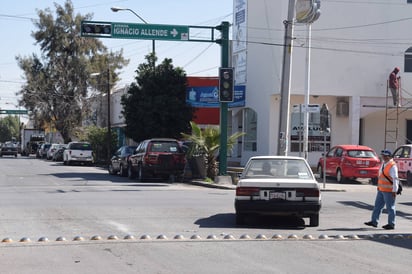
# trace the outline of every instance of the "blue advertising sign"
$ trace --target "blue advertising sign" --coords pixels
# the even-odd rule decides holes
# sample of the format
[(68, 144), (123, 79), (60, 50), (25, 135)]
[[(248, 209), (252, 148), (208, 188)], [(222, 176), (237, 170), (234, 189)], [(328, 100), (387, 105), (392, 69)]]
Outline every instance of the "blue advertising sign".
[[(220, 106), (219, 97), (219, 90), (218, 86), (203, 86), (201, 87), (188, 87), (186, 95), (186, 102), (193, 107), (212, 108), (217, 108)], [(245, 106), (245, 86), (244, 85), (240, 86), (234, 86), (234, 101), (228, 103), (228, 107), (231, 108), (237, 107), (241, 107)]]

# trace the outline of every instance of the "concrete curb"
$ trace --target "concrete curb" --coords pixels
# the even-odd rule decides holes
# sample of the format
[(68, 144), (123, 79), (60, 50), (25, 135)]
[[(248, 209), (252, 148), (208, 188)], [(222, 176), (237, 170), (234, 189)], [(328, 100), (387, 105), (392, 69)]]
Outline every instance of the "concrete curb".
[(207, 182), (199, 180), (190, 180), (192, 181), (185, 182), (185, 183), (193, 185), (201, 186), (210, 188), (225, 189), (232, 189), (232, 190), (236, 189), (236, 185), (222, 184), (218, 184), (211, 182)]

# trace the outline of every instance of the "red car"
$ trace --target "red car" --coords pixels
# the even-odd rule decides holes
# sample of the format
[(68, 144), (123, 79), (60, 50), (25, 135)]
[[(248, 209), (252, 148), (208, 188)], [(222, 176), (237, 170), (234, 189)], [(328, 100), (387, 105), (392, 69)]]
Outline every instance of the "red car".
[[(373, 149), (369, 147), (361, 145), (339, 145), (332, 148), (325, 156), (320, 158), (318, 163), (317, 170), (322, 178), (325, 170), (326, 176), (330, 176), (335, 177), (339, 183), (343, 183), (346, 179), (365, 178), (370, 178), (376, 181), (381, 163), (380, 159)], [(326, 160), (326, 168), (324, 168), (324, 163)]]
[(141, 142), (136, 149), (133, 154), (128, 157), (128, 177), (133, 178), (137, 177), (138, 181), (143, 181), (149, 178), (153, 178), (158, 177), (168, 179), (173, 182), (176, 179), (181, 179), (183, 175), (184, 169), (186, 162), (186, 156), (178, 141), (174, 139), (162, 138), (153, 138)]
[(397, 165), (398, 169), (398, 173), (399, 179), (407, 183), (407, 185), (412, 185), (412, 145), (410, 144), (400, 145), (393, 153), (393, 158)]

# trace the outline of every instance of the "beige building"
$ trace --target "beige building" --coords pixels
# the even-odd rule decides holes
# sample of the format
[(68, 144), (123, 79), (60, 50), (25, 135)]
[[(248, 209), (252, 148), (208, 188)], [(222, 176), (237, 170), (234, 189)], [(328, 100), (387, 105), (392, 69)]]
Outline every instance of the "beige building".
[[(298, 140), (303, 137), (300, 107), (308, 96), (310, 105), (327, 105), (330, 113), (330, 134), (324, 142), (324, 133), (319, 131), (319, 112), (309, 112), (308, 149), (308, 160), (312, 166), (316, 164), (323, 151), (325, 143), (327, 147), (339, 144), (364, 144), (378, 151), (386, 147), (394, 151), (397, 146), (412, 141), (412, 78), (410, 74), (412, 70), (412, 34), (410, 30), (412, 9), (412, 1), (406, 0), (379, 1), (373, 0), (325, 1), (321, 1), (321, 16), (312, 24), (310, 33), (306, 24), (299, 24), (293, 21), (293, 46), (291, 50), (290, 108), (288, 113), (289, 125), (289, 133), (286, 137), (289, 155), (298, 155), (302, 152), (302, 141)], [(246, 85), (246, 104), (245, 108), (231, 109), (230, 128), (243, 130), (247, 133), (231, 160), (238, 160), (244, 164), (250, 156), (257, 155), (277, 154), (279, 143), (279, 117), (281, 112), (286, 110), (281, 108), (280, 100), (282, 93), (283, 46), (285, 41), (285, 28), (284, 21), (288, 19), (289, 0), (276, 1), (254, 0), (234, 0), (232, 64), (235, 69), (236, 84)], [(387, 98), (387, 80), (394, 67), (400, 67), (401, 85), (401, 108), (392, 108), (392, 97)], [(310, 62), (306, 61), (309, 43), (307, 37), (311, 33)], [(309, 88), (307, 78), (308, 67), (310, 69)], [(386, 108), (388, 99), (390, 108)]]

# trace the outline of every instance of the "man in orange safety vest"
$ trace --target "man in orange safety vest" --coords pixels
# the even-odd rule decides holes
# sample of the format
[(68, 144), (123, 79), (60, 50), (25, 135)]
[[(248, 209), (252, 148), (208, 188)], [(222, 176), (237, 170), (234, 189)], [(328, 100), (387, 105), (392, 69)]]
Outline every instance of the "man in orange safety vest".
[(363, 223), (368, 226), (377, 227), (379, 221), (379, 217), (385, 205), (388, 212), (388, 223), (381, 228), (385, 229), (390, 230), (395, 228), (395, 218), (396, 214), (395, 203), (397, 193), (399, 185), (398, 170), (396, 164), (392, 158), (392, 153), (388, 150), (383, 150), (381, 154), (383, 161), (382, 165), (379, 172), (378, 181), (377, 193), (374, 207), (371, 218), (371, 221)]

